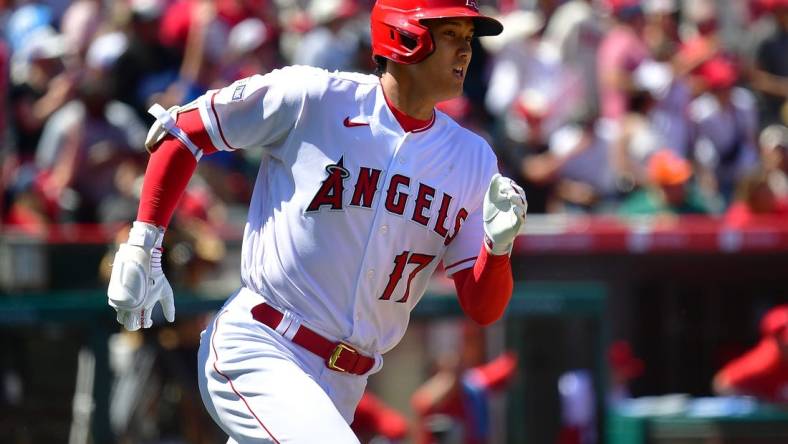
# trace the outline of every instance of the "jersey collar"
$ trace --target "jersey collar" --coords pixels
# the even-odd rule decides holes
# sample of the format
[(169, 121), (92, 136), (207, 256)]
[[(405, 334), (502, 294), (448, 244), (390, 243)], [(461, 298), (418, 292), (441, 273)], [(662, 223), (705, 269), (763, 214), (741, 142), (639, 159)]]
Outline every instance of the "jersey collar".
[(416, 133), (425, 131), (432, 127), (436, 118), (434, 108), (433, 110), (431, 118), (426, 120), (417, 119), (406, 114), (394, 106), (386, 95), (381, 83), (380, 87), (382, 94), (389, 109), (399, 124), (406, 133), (409, 132)]

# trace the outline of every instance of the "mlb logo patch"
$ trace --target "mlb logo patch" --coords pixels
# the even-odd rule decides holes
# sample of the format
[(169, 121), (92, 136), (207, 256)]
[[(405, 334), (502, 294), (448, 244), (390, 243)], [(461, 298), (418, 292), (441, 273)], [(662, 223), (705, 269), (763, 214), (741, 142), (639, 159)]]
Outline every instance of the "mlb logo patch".
[(479, 8), (476, 0), (466, 0), (466, 6), (478, 12)]
[(244, 84), (239, 84), (235, 89), (232, 96), (232, 100), (234, 101), (241, 100), (243, 97), (244, 90), (246, 85)]

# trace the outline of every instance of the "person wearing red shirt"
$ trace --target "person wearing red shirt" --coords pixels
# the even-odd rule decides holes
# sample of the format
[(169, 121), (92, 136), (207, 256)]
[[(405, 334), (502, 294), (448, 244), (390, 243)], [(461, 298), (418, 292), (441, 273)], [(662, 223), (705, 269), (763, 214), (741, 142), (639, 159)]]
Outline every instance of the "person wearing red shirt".
[(761, 322), (762, 339), (754, 348), (725, 365), (716, 375), (713, 383), (715, 392), (721, 395), (750, 395), (767, 402), (788, 403), (788, 304), (782, 304), (770, 310), (763, 318)]
[(490, 442), (492, 436), (489, 407), (489, 398), (491, 394), (503, 391), (517, 374), (518, 359), (515, 353), (510, 350), (485, 363), (483, 337), (478, 327), (466, 321), (463, 327), (463, 339), (461, 349), (439, 357), (437, 364), (437, 371), (415, 391), (411, 397), (411, 404), (417, 416), (415, 443), (430, 444), (446, 442), (461, 442), (465, 444), (482, 444)]
[(399, 412), (387, 405), (369, 391), (365, 391), (357, 406), (351, 428), (361, 442), (378, 442), (382, 439), (386, 442), (394, 443), (403, 442), (408, 435), (409, 429), (407, 418)]
[(744, 178), (738, 187), (738, 197), (725, 212), (724, 219), (726, 226), (733, 228), (743, 228), (765, 223), (769, 224), (774, 223), (774, 218), (788, 218), (788, 199), (778, 197), (770, 182), (767, 173), (763, 171), (758, 171)]

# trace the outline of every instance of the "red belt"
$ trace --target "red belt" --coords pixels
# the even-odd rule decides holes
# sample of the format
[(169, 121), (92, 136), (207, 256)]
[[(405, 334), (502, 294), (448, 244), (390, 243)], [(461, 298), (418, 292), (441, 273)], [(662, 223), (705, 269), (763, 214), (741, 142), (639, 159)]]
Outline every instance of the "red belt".
[[(307, 327), (301, 325), (294, 335), (292, 341), (303, 348), (324, 359), (328, 368), (335, 371), (360, 375), (367, 373), (375, 364), (374, 358), (362, 355), (352, 346), (342, 342), (334, 342), (325, 338)], [(253, 308), (251, 312), (254, 319), (276, 330), (284, 317), (283, 313), (266, 303), (261, 303)]]

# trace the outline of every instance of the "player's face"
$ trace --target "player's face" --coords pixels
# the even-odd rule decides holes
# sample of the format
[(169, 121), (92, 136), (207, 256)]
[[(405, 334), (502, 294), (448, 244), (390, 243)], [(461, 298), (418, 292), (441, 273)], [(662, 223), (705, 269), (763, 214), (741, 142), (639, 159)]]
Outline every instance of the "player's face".
[(431, 88), (437, 101), (445, 100), (456, 97), (462, 94), (463, 84), (472, 55), (471, 44), (474, 28), (472, 19), (466, 18), (431, 19), (425, 23), (429, 28), (433, 38), (435, 48), (433, 53), (423, 61), (414, 67), (422, 72), (418, 73)]

